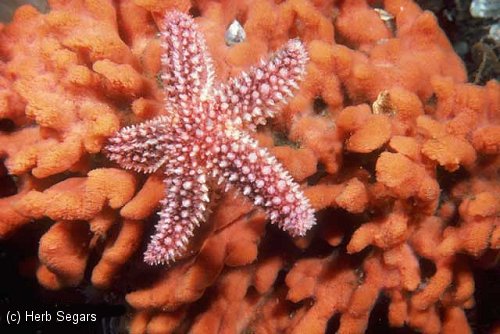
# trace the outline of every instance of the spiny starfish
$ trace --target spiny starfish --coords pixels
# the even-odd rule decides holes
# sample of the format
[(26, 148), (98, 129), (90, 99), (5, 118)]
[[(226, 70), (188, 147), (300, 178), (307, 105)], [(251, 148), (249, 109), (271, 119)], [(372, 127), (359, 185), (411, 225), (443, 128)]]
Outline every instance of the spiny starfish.
[(171, 263), (183, 253), (194, 230), (205, 218), (209, 196), (208, 179), (212, 178), (225, 185), (225, 191), (234, 186), (252, 200), (255, 205), (263, 207), (271, 221), (293, 236), (301, 236), (315, 224), (314, 212), (307, 199), (282, 165), (264, 148), (259, 148), (257, 143), (245, 130), (255, 130), (256, 126), (266, 122), (266, 117), (272, 117), (297, 85), (304, 75), (308, 56), (303, 44), (297, 39), (290, 40), (268, 60), (224, 84), (215, 82), (213, 66), (203, 37), (192, 18), (185, 14), (174, 11), (166, 14), (161, 31), (162, 57), (162, 76), (166, 97), (166, 115), (135, 125), (123, 128), (110, 139), (105, 151), (108, 157), (124, 168), (151, 174), (164, 165), (166, 196), (161, 202), (160, 220), (144, 255), (145, 262), (149, 264)]

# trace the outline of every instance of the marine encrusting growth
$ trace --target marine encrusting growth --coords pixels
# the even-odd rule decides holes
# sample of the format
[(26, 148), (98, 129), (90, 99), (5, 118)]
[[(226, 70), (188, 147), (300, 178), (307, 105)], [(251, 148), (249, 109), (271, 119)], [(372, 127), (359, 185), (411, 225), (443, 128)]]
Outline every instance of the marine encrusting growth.
[(225, 83), (216, 83), (211, 58), (207, 51), (204, 39), (191, 17), (178, 11), (166, 13), (161, 33), (162, 57), (162, 78), (165, 89), (166, 114), (140, 124), (124, 128), (110, 139), (106, 151), (109, 158), (125, 168), (151, 174), (164, 165), (166, 196), (161, 202), (160, 221), (145, 253), (145, 261), (149, 264), (160, 264), (172, 262), (185, 250), (194, 228), (204, 221), (209, 199), (209, 178), (224, 184), (226, 192), (231, 186), (237, 188), (257, 205), (263, 207), (271, 221), (293, 236), (301, 236), (315, 224), (314, 212), (307, 199), (287, 171), (266, 149), (258, 147), (257, 142), (245, 130), (255, 130), (256, 126), (265, 123), (290, 96), (304, 75), (308, 56), (303, 44), (297, 39), (291, 40), (268, 61), (261, 61), (260, 65)]
[[(500, 83), (493, 79), (483, 86), (467, 83), (467, 71), (432, 13), (420, 9), (414, 0), (386, 0), (376, 3), (364, 0), (258, 0), (254, 1), (180, 0), (50, 0), (50, 10), (45, 14), (28, 5), (20, 7), (9, 24), (0, 24), (0, 243), (5, 246), (5, 295), (15, 302), (27, 302), (18, 290), (28, 291), (32, 300), (49, 295), (51, 302), (127, 305), (126, 326), (130, 333), (322, 333), (357, 334), (368, 332), (412, 331), (428, 334), (496, 332), (490, 300), (496, 286), (491, 285), (500, 254)], [(163, 51), (158, 33), (164, 30), (166, 11), (196, 12), (196, 24), (206, 43), (219, 81), (227, 82), (291, 39), (300, 38), (308, 53), (307, 70), (299, 88), (274, 117), (273, 126), (261, 126), (251, 135), (285, 167), (315, 210), (316, 225), (305, 237), (292, 240), (286, 234), (266, 229), (266, 215), (234, 188), (219, 198), (207, 223), (199, 228), (175, 266), (150, 266), (142, 262), (143, 239), (165, 193), (163, 166), (146, 175), (111, 164), (99, 154), (122, 126), (146, 122), (135, 131), (166, 133), (184, 125), (184, 109), (165, 100), (164, 90), (175, 86), (160, 83)], [(201, 95), (198, 119), (221, 105), (222, 89), (201, 70), (200, 83), (213, 82)], [(245, 40), (229, 47), (224, 35), (233, 20), (239, 21), (246, 34)], [(251, 129), (256, 123), (244, 120), (242, 110), (226, 109), (235, 129)], [(154, 152), (141, 155), (134, 165), (148, 168), (139, 160), (153, 161)], [(207, 174), (207, 188), (223, 174), (214, 179)], [(192, 106), (190, 90), (185, 103)], [(40, 290), (29, 278), (39, 281)], [(294, 53), (289, 46), (282, 53)], [(174, 153), (163, 164), (170, 164)], [(163, 123), (154, 120), (163, 115)]]

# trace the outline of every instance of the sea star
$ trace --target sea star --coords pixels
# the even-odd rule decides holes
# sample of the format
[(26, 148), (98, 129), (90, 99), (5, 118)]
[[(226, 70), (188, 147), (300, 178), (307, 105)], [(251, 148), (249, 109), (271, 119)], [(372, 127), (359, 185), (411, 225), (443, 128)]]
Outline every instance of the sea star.
[(160, 220), (144, 255), (144, 261), (149, 264), (161, 264), (173, 262), (183, 253), (194, 230), (205, 218), (209, 196), (208, 179), (212, 178), (226, 185), (225, 190), (233, 186), (252, 200), (255, 205), (263, 207), (271, 221), (293, 236), (301, 236), (315, 224), (314, 212), (307, 199), (282, 165), (264, 148), (259, 148), (257, 143), (245, 130), (255, 130), (256, 126), (266, 122), (266, 117), (272, 117), (285, 100), (285, 96), (290, 97), (305, 73), (305, 65), (308, 59), (304, 45), (297, 39), (290, 40), (268, 60), (224, 84), (215, 82), (212, 60), (207, 50), (204, 39), (193, 19), (188, 15), (175, 11), (166, 14), (161, 31), (162, 57), (162, 77), (166, 98), (166, 115), (135, 125), (123, 128), (110, 139), (105, 151), (110, 160), (115, 161), (124, 168), (151, 174), (164, 165), (166, 196), (161, 202)]

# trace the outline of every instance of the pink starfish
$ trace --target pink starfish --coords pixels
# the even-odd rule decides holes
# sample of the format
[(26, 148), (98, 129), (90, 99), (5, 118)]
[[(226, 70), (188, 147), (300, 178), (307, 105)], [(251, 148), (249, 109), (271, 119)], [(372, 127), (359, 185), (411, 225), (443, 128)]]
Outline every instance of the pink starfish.
[(166, 14), (161, 34), (163, 73), (162, 77), (166, 95), (166, 115), (135, 125), (121, 129), (110, 141), (105, 150), (109, 158), (125, 168), (151, 174), (164, 165), (166, 198), (161, 201), (160, 219), (146, 251), (144, 261), (149, 264), (160, 264), (172, 262), (184, 252), (195, 227), (204, 221), (209, 197), (208, 178), (213, 178), (226, 185), (225, 189), (236, 187), (256, 205), (263, 207), (271, 221), (293, 236), (301, 236), (315, 224), (314, 212), (307, 199), (282, 165), (264, 148), (259, 148), (257, 142), (246, 133), (245, 129), (254, 130), (258, 124), (265, 124), (265, 117), (272, 117), (303, 77), (308, 56), (302, 43), (298, 39), (291, 40), (268, 61), (264, 62), (224, 84), (215, 83), (213, 66), (203, 38), (192, 18), (180, 12), (171, 12)]

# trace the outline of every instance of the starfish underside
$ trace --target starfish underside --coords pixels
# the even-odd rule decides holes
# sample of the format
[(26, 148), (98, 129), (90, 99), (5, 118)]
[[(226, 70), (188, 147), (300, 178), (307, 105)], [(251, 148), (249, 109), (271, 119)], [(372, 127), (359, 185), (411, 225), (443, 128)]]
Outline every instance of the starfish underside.
[(216, 83), (212, 62), (207, 50), (204, 39), (191, 16), (178, 12), (171, 12), (166, 14), (161, 33), (163, 53), (161, 60), (166, 99), (166, 115), (122, 129), (110, 139), (105, 151), (109, 158), (125, 168), (144, 173), (152, 173), (163, 167), (165, 176), (166, 196), (161, 202), (160, 219), (145, 254), (145, 262), (152, 264), (170, 263), (183, 254), (194, 229), (205, 219), (209, 195), (208, 179), (213, 179), (225, 185), (225, 190), (234, 186), (252, 200), (254, 204), (263, 208), (272, 222), (293, 236), (301, 236), (315, 224), (314, 212), (307, 199), (282, 165), (265, 148), (259, 148), (257, 142), (245, 131), (254, 131), (257, 125), (265, 123), (291, 95), (304, 75), (307, 54), (302, 43), (296, 39), (289, 41), (267, 61), (263, 61), (257, 66), (226, 83)]

